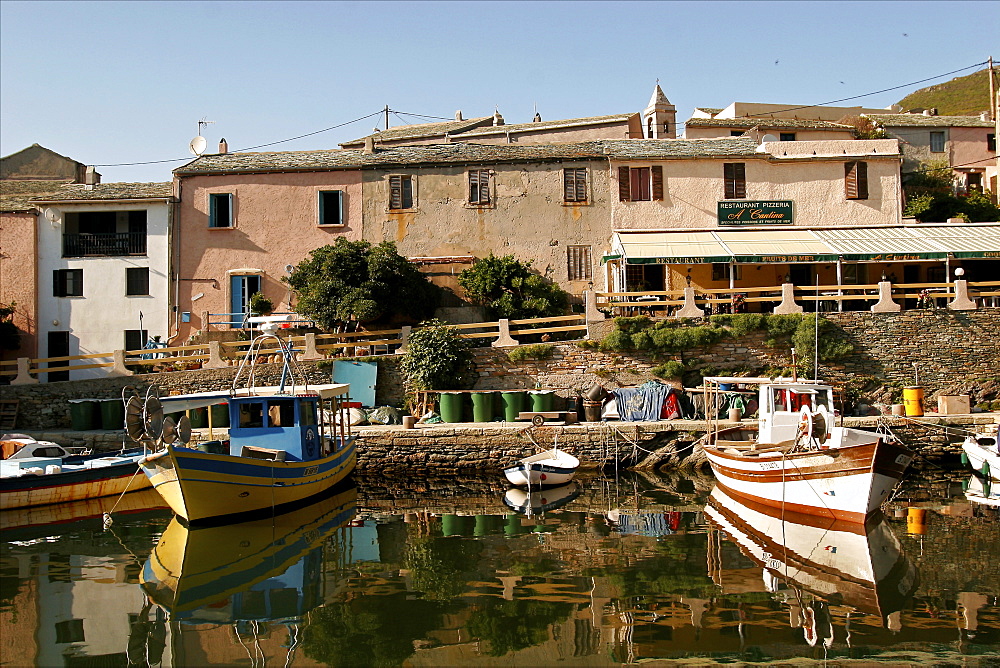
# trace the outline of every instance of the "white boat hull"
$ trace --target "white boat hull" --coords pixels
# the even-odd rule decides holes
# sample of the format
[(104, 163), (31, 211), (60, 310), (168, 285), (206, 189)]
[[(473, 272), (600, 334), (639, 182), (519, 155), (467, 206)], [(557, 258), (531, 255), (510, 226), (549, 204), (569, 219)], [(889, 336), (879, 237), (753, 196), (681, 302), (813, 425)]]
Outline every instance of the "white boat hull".
[[(972, 469), (995, 480), (1000, 480), (1000, 453), (998, 453), (996, 445), (988, 446), (981, 445), (977, 437), (970, 437), (965, 440), (962, 447)], [(997, 443), (995, 438), (989, 437), (992, 442)]]
[(508, 481), (513, 485), (521, 487), (553, 487), (567, 484), (572, 480), (579, 465), (579, 459), (565, 452), (553, 450), (520, 460), (516, 465), (504, 469), (504, 473)]
[(864, 522), (867, 517), (878, 510), (898, 483), (912, 458), (909, 450), (901, 445), (877, 441), (873, 443), (791, 453), (773, 452), (752, 453), (705, 446), (705, 452), (720, 486), (730, 493), (757, 503), (801, 513), (824, 516), (851, 522)]

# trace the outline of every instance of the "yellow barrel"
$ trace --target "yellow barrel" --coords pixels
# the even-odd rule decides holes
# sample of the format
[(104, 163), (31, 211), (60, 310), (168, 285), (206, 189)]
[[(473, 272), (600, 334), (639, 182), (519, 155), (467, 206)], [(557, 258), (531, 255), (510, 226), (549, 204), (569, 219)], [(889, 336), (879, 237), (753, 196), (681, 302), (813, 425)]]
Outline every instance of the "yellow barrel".
[(926, 532), (926, 523), (925, 525), (926, 510), (921, 508), (911, 508), (907, 508), (907, 533), (913, 535), (924, 535)]
[(903, 402), (906, 416), (924, 416), (923, 404), (924, 392), (923, 387), (917, 386), (912, 386), (903, 388)]

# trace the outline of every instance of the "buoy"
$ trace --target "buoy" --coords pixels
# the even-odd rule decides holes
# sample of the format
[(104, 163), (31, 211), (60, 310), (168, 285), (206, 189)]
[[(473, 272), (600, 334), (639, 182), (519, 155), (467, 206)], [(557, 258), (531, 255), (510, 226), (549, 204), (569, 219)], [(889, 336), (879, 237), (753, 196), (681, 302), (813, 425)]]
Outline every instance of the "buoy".
[(963, 451), (961, 455), (961, 462), (963, 466), (968, 466), (969, 464), (968, 454)]
[(991, 471), (989, 462), (984, 462), (981, 471), (982, 475), (988, 479), (990, 477)]

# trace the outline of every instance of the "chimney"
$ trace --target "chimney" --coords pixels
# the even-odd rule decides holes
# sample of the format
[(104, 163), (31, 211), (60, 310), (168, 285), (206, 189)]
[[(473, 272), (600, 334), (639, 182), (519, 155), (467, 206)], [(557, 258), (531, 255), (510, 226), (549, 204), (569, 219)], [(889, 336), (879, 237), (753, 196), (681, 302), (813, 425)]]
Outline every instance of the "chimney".
[(540, 113), (536, 112), (533, 119), (533, 122), (541, 122), (542, 120)]
[(456, 121), (460, 121), (464, 120), (461, 110), (457, 110), (455, 113), (455, 119)]
[(990, 121), (991, 119), (989, 111), (985, 111), (980, 113), (980, 120), (986, 122)]
[(220, 140), (218, 152), (221, 156), (228, 153), (228, 144), (225, 138), (223, 138)]
[(932, 109), (925, 109), (922, 111), (922, 115), (927, 116), (932, 116), (934, 115)]
[(371, 135), (365, 138), (363, 153), (366, 154), (374, 154), (374, 139)]
[(100, 184), (101, 176), (96, 170), (95, 166), (88, 166), (85, 173), (84, 182), (87, 190), (92, 190), (96, 185)]

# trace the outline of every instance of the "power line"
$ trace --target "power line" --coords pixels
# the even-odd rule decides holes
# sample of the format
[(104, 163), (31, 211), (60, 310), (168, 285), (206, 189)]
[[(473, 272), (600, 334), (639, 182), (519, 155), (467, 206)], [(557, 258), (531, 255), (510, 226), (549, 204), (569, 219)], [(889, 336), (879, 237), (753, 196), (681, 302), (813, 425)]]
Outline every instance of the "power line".
[(919, 174), (940, 171), (950, 170), (968, 167), (981, 163), (996, 160), (994, 157), (989, 157), (980, 160), (969, 162), (959, 165), (947, 165), (945, 166), (918, 170), (906, 172), (901, 172), (901, 176)]

